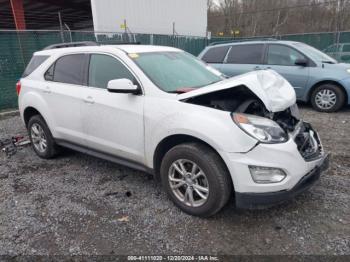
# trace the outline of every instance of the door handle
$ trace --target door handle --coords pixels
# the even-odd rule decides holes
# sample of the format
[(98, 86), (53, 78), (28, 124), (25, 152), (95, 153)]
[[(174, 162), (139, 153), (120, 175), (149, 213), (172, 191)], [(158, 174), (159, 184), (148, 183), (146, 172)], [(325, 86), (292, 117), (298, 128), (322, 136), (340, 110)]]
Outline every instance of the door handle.
[(43, 90), (44, 93), (51, 93), (51, 90), (49, 86), (46, 86)]
[(256, 66), (255, 68), (254, 66), (254, 70), (261, 70), (260, 66)]
[(266, 69), (271, 69), (271, 67), (266, 67)]
[(84, 102), (90, 104), (94, 104), (94, 101), (92, 97), (90, 96), (89, 96), (84, 99), (83, 100)]

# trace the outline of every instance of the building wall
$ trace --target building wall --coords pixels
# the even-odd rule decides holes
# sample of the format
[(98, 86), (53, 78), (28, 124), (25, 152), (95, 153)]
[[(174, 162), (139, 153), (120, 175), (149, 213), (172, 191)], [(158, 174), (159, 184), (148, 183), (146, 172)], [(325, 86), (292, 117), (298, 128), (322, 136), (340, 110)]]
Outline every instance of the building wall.
[(125, 18), (128, 29), (134, 33), (173, 34), (173, 23), (175, 23), (175, 30), (178, 35), (205, 36), (207, 27), (207, 0), (91, 0), (91, 6), (93, 15), (94, 31), (119, 32), (124, 31), (123, 25)]

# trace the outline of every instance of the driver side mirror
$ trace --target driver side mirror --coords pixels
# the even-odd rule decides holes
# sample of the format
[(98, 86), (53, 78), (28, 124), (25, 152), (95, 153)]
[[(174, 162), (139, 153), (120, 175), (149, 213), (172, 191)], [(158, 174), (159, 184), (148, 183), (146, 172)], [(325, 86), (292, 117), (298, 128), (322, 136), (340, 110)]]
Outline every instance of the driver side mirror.
[(139, 86), (135, 85), (131, 80), (124, 78), (120, 79), (118, 79), (110, 80), (107, 85), (107, 90), (112, 93), (128, 93), (133, 94), (135, 95), (140, 94), (140, 90)]
[(304, 67), (308, 65), (308, 60), (303, 58), (298, 58), (300, 59), (296, 59), (295, 64), (295, 65), (302, 66)]

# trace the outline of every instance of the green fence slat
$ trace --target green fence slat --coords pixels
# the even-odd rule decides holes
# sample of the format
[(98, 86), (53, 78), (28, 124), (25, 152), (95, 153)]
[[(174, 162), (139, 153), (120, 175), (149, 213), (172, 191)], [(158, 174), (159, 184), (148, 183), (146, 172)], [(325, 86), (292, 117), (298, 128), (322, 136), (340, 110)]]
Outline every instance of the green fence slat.
[[(103, 33), (76, 31), (69, 32), (64, 30), (61, 36), (61, 31), (0, 31), (0, 110), (8, 108), (13, 108), (17, 107), (17, 98), (15, 90), (15, 84), (22, 74), (26, 65), (34, 52), (40, 50), (49, 45), (62, 42), (62, 37), (64, 42), (77, 41), (97, 41), (103, 43), (137, 42), (148, 45), (148, 44), (177, 47), (186, 51), (196, 56), (209, 44), (216, 42), (231, 41), (258, 40), (263, 37), (236, 38), (222, 37), (213, 37), (209, 40), (203, 37), (198, 37), (171, 35), (145, 34)], [(338, 36), (334, 33), (315, 33), (313, 34), (300, 34), (277, 36), (278, 39), (303, 42), (322, 50), (336, 42)], [(339, 43), (350, 43), (350, 32), (343, 32), (339, 34)]]

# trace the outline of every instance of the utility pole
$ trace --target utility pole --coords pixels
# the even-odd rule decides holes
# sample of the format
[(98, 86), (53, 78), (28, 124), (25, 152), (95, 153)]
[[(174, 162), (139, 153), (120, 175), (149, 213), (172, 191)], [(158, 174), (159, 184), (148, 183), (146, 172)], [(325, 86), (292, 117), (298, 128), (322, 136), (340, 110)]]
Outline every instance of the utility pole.
[(175, 46), (175, 36), (176, 32), (175, 27), (175, 23), (174, 21), (172, 25), (173, 29), (173, 46)]
[(63, 25), (61, 15), (60, 11), (59, 13), (58, 11), (58, 15), (60, 27), (60, 32), (62, 44), (64, 41)]
[(127, 26), (126, 19), (124, 19), (124, 33), (127, 34)]

